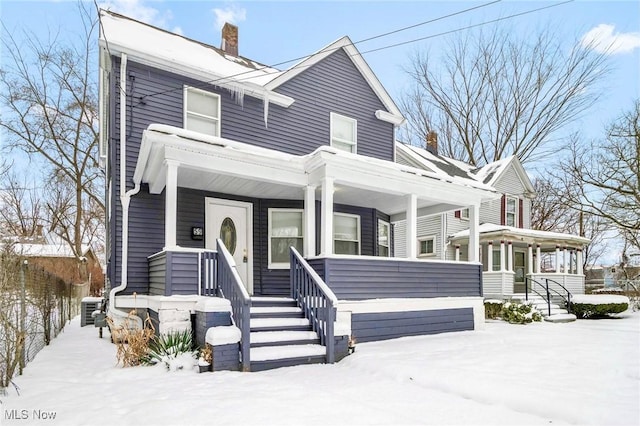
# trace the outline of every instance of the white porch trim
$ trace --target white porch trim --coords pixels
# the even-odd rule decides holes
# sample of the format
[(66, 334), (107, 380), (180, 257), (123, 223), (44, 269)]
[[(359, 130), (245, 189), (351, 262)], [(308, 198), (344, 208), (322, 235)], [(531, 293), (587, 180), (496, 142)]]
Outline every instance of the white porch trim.
[(174, 248), (176, 245), (177, 208), (177, 189), (178, 169), (179, 163), (172, 160), (165, 160), (164, 163), (166, 167), (165, 217), (165, 249), (170, 248)]
[(309, 185), (305, 187), (304, 200), (304, 226), (305, 230), (304, 235), (304, 257), (316, 256), (316, 237), (315, 233), (316, 225), (315, 202), (315, 194), (316, 188), (314, 186)]
[(334, 182), (332, 178), (327, 177), (322, 180), (321, 217), (321, 228), (320, 232), (321, 244), (320, 250), (322, 256), (329, 256), (333, 254), (333, 208)]

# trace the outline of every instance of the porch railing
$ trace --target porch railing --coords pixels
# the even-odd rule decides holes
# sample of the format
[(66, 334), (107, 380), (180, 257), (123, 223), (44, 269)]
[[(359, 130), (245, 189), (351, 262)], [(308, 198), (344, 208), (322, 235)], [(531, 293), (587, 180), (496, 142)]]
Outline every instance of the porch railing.
[[(548, 315), (551, 315), (551, 306), (552, 296), (556, 295), (563, 299), (563, 300), (566, 305), (567, 311), (570, 312), (571, 308), (571, 298), (572, 294), (561, 284), (551, 279), (545, 278), (544, 277), (545, 283), (543, 284), (536, 280), (525, 276), (525, 300), (528, 301), (528, 295), (530, 290), (534, 293), (543, 298), (547, 304)], [(562, 288), (566, 293), (566, 297), (560, 292), (549, 285), (550, 282)], [(534, 286), (538, 285), (544, 292), (542, 295)]]
[(319, 335), (321, 344), (326, 347), (326, 363), (335, 363), (334, 340), (334, 325), (337, 303), (337, 298), (331, 290), (317, 273), (311, 268), (293, 246), (290, 250), (290, 276), (291, 296), (303, 311), (306, 318), (310, 320), (313, 330)]
[(205, 296), (217, 296), (217, 252), (213, 251), (204, 251), (199, 253), (199, 269), (200, 291), (200, 295)]
[(241, 331), (241, 361), (243, 371), (250, 371), (250, 317), (251, 299), (243, 284), (237, 271), (235, 261), (220, 239), (216, 240), (218, 257), (217, 274), (217, 295), (230, 300), (232, 307), (232, 313), (235, 324)]

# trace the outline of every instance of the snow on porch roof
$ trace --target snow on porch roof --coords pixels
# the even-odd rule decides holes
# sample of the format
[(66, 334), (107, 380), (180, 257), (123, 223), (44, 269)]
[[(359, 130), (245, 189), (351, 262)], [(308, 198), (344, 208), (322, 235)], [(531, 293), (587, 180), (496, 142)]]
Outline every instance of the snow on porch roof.
[(113, 54), (117, 52), (135, 52), (148, 58), (162, 61), (177, 67), (185, 67), (205, 71), (211, 75), (211, 82), (220, 79), (217, 83), (232, 82), (254, 85), (262, 87), (281, 73), (281, 71), (242, 57), (234, 57), (215, 47), (188, 38), (144, 23), (110, 11), (100, 10), (101, 27), (100, 36), (101, 43)]
[[(571, 234), (543, 231), (530, 229), (518, 228), (504, 225), (500, 225), (489, 223), (484, 223), (479, 226), (479, 232), (481, 237), (485, 234), (496, 234), (496, 236), (509, 235), (516, 237), (521, 237), (525, 239), (540, 241), (554, 241), (573, 242), (581, 244), (589, 244), (590, 239)], [(469, 230), (467, 229), (449, 236), (451, 240), (461, 240), (469, 238)]]

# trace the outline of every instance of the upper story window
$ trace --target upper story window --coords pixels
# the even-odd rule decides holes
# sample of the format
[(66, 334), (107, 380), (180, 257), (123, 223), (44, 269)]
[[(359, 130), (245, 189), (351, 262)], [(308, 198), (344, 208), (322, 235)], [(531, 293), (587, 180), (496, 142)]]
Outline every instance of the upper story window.
[(357, 153), (357, 120), (334, 113), (330, 113), (331, 146), (338, 149), (353, 153)]
[(299, 209), (279, 209), (273, 208), (268, 210), (268, 267), (272, 269), (284, 269), (289, 268), (290, 261), (289, 247), (294, 246), (299, 253), (303, 253), (303, 210)]
[(184, 93), (184, 128), (190, 130), (213, 136), (220, 136), (220, 96), (214, 93), (191, 87), (185, 86)]
[(515, 227), (517, 226), (517, 216), (518, 201), (516, 198), (507, 196), (505, 206), (505, 225)]
[(391, 237), (390, 228), (390, 223), (386, 221), (379, 219), (378, 222), (378, 256), (389, 257), (390, 255), (390, 235)]
[(339, 254), (360, 255), (360, 217), (361, 216), (341, 213), (334, 213), (334, 253)]

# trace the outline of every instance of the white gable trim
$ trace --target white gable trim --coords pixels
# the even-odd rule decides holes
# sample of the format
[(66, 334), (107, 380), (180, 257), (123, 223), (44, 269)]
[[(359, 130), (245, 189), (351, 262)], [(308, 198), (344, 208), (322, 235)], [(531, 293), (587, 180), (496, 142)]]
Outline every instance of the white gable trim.
[(296, 76), (310, 67), (321, 61), (339, 49), (343, 49), (363, 76), (367, 82), (389, 112), (389, 116), (394, 116), (394, 120), (400, 122), (404, 122), (404, 117), (395, 103), (380, 82), (348, 36), (345, 36), (332, 43), (306, 58), (278, 76), (265, 85), (265, 89), (273, 90)]
[(516, 156), (512, 156), (508, 162), (504, 166), (499, 169), (490, 182), (495, 186), (498, 181), (504, 177), (504, 176), (510, 165), (514, 169), (524, 189), (524, 194), (529, 198), (535, 197), (535, 189), (527, 173), (524, 169), (522, 165)]

